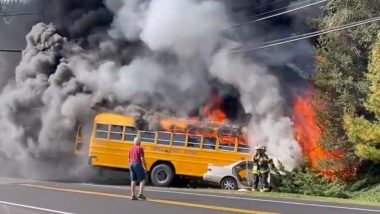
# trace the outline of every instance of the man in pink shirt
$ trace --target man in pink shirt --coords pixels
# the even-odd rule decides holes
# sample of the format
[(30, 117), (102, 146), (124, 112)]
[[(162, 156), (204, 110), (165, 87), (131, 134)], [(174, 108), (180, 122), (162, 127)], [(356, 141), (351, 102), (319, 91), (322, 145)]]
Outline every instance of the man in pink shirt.
[[(143, 195), (143, 191), (145, 180), (145, 175), (147, 171), (147, 169), (144, 155), (144, 151), (141, 145), (140, 139), (137, 136), (134, 140), (134, 144), (136, 144), (130, 149), (129, 156), (130, 171), (131, 183), (131, 200), (136, 200), (139, 198), (143, 200), (147, 198)], [(137, 198), (135, 194), (136, 183), (140, 182), (139, 196), (138, 194)]]

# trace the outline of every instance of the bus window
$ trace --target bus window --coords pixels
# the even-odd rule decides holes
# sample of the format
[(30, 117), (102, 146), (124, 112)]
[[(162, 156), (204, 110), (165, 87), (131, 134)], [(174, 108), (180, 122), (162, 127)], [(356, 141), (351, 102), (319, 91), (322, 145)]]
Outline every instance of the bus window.
[(175, 146), (185, 146), (186, 140), (186, 135), (184, 134), (173, 134), (173, 141), (172, 145)]
[(189, 147), (196, 148), (200, 148), (202, 137), (203, 136), (193, 136), (189, 135), (188, 143), (187, 146)]
[(220, 141), (219, 146), (218, 150), (219, 148), (219, 150), (228, 151), (234, 151), (235, 149), (235, 145), (233, 144), (227, 144), (224, 142)]
[(238, 147), (238, 152), (243, 153), (249, 153), (250, 151), (250, 149), (248, 145), (239, 144)]
[(111, 125), (111, 128), (110, 139), (115, 140), (122, 140), (123, 126), (115, 125)]
[(171, 133), (169, 132), (158, 132), (158, 136), (157, 143), (163, 145), (170, 145), (171, 137)]
[(133, 142), (135, 137), (137, 136), (137, 131), (135, 127), (127, 127), (129, 126), (125, 127), (125, 130), (124, 141), (129, 141)]
[(204, 138), (203, 149), (214, 150), (215, 150), (216, 144), (216, 138), (204, 137), (206, 138)]
[(96, 124), (96, 138), (99, 139), (108, 139), (108, 137), (109, 125), (107, 124)]
[(228, 151), (234, 151), (235, 149), (236, 137), (226, 136), (220, 136), (219, 146), (218, 148), (219, 150)]
[(154, 132), (140, 131), (140, 136), (141, 142), (150, 143), (154, 143), (155, 141), (155, 137), (156, 133)]

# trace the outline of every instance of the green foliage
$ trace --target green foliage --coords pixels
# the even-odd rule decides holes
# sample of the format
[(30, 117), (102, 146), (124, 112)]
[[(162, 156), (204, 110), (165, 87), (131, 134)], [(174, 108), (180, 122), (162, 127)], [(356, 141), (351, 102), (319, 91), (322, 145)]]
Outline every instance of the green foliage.
[(331, 181), (322, 176), (317, 172), (305, 166), (300, 167), (290, 172), (284, 170), (283, 166), (279, 165), (279, 170), (283, 172), (280, 186), (275, 189), (279, 192), (291, 193), (315, 196), (335, 197), (340, 198), (351, 199), (372, 202), (380, 202), (380, 176), (373, 173), (372, 169), (369, 174), (364, 175), (358, 180), (350, 182), (346, 182), (339, 180)]
[(363, 192), (371, 190), (375, 187), (377, 187), (380, 183), (380, 177), (365, 177), (349, 185), (349, 187), (347, 190), (351, 192)]
[(373, 202), (380, 202), (380, 184), (378, 184), (371, 189), (367, 191), (365, 191), (357, 192), (353, 193), (352, 198), (357, 200)]
[(380, 202), (380, 176), (378, 176), (366, 175), (366, 176), (354, 183), (349, 186), (351, 187), (347, 190), (351, 192), (350, 196), (352, 199), (364, 201), (375, 202)]
[[(369, 115), (363, 104), (369, 95), (369, 83), (367, 80), (367, 72), (369, 53), (378, 33), (380, 29), (379, 21), (374, 23), (352, 28), (334, 33), (324, 35), (319, 38), (319, 46), (317, 50), (316, 59), (317, 71), (313, 79), (315, 86), (319, 92), (315, 98), (321, 102), (328, 104), (318, 112), (318, 118), (323, 128), (323, 134), (322, 145), (327, 149), (338, 149), (347, 151), (351, 161), (354, 161), (353, 154), (355, 142), (348, 138), (344, 125), (344, 115), (351, 114)], [(337, 26), (374, 17), (379, 15), (380, 7), (380, 1), (376, 0), (330, 0), (324, 8), (324, 15), (316, 21), (318, 29), (326, 29)], [(365, 149), (361, 149), (367, 153), (373, 152)]]
[(368, 81), (370, 82), (370, 91), (371, 93), (366, 104), (367, 109), (371, 111), (375, 114), (377, 120), (380, 120), (380, 33), (379, 33), (377, 38), (377, 42), (376, 42), (372, 51), (370, 67), (369, 65)]
[(333, 197), (344, 198), (348, 198), (350, 193), (346, 190), (346, 186), (343, 182), (338, 180), (331, 182), (327, 179), (319, 174), (315, 171), (307, 167), (301, 167), (291, 172), (286, 172), (286, 174), (282, 176), (282, 186), (277, 190), (281, 192), (294, 193), (306, 195), (321, 196)]
[[(380, 162), (380, 34), (380, 22), (368, 24), (324, 35), (319, 38), (316, 56), (316, 64), (317, 70), (312, 80), (317, 91), (315, 95), (316, 102), (322, 104), (317, 113), (318, 119), (322, 129), (323, 137), (321, 144), (326, 150), (343, 150), (347, 152), (346, 165), (357, 164), (356, 155), (362, 158)], [(281, 185), (277, 190), (284, 192), (320, 196), (328, 196), (380, 202), (380, 180), (379, 175), (370, 170), (371, 174), (362, 175), (354, 181), (330, 181), (311, 169), (307, 165), (290, 172), (285, 172), (282, 177)], [(380, 6), (380, 0), (329, 0), (323, 10), (323, 15), (315, 21), (316, 27), (322, 30), (374, 17), (379, 16)], [(330, 169), (332, 164), (326, 164)]]
[(375, 116), (374, 121), (370, 121), (363, 117), (357, 117), (351, 114), (347, 114), (344, 118), (347, 134), (351, 142), (354, 142), (356, 146), (356, 150), (355, 151), (358, 156), (362, 158), (372, 160), (376, 162), (380, 162), (380, 93), (380, 34), (379, 32), (377, 41), (372, 51), (371, 60), (369, 67), (369, 71), (367, 75), (368, 82), (370, 83), (369, 91), (370, 91), (368, 98), (365, 104), (365, 108), (369, 111), (373, 112)]

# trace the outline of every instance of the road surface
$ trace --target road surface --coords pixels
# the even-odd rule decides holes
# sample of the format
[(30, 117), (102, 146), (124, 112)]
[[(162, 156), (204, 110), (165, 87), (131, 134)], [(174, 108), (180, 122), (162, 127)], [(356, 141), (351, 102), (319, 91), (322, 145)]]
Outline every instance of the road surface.
[(291, 214), (373, 214), (380, 213), (380, 207), (371, 207), (302, 201), (251, 197), (247, 195), (204, 193), (196, 191), (162, 188), (148, 187), (145, 194), (149, 199), (146, 201), (130, 201), (129, 196), (129, 188), (125, 186), (114, 186), (74, 183), (47, 182), (6, 179), (0, 179), (0, 213), (9, 214), (27, 214), (48, 213), (71, 214), (149, 214), (183, 214), (206, 213), (212, 214), (231, 213), (274, 214), (274, 213)]

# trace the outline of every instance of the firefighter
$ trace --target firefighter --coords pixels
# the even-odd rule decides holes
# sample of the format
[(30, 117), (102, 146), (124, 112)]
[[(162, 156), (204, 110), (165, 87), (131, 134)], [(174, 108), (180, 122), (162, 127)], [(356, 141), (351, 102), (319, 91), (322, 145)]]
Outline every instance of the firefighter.
[(272, 169), (276, 170), (272, 159), (270, 159), (266, 153), (266, 147), (262, 145), (258, 145), (256, 149), (256, 153), (253, 158), (253, 167), (252, 171), (253, 181), (253, 186), (252, 191), (257, 191), (259, 182), (261, 183), (261, 192), (266, 192), (270, 190), (268, 181), (270, 170)]

